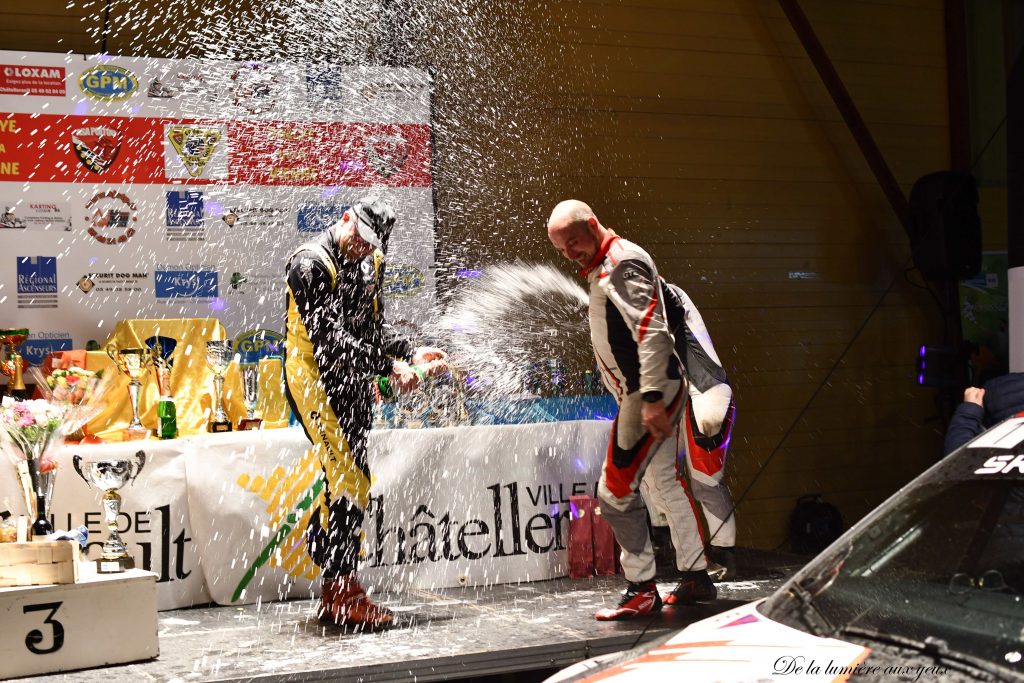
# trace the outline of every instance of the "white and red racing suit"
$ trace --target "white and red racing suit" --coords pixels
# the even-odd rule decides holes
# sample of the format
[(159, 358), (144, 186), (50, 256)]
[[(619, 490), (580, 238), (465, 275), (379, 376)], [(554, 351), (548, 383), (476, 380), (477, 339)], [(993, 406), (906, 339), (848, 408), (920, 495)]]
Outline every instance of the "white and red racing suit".
[[(600, 507), (622, 549), (621, 562), (626, 579), (634, 583), (652, 580), (655, 574), (655, 556), (648, 527), (644, 499), (640, 494), (641, 482), (651, 503), (667, 516), (679, 570), (688, 571), (703, 570), (707, 565), (697, 519), (696, 504), (685, 488), (685, 481), (676, 477), (676, 459), (681, 447), (679, 427), (688, 395), (686, 379), (667, 324), (662, 285), (652, 259), (642, 248), (613, 234), (606, 239), (592, 262), (580, 272), (590, 285), (589, 314), (592, 342), (602, 380), (619, 405), (598, 488)], [(642, 425), (642, 401), (663, 401), (675, 433), (660, 443)]]

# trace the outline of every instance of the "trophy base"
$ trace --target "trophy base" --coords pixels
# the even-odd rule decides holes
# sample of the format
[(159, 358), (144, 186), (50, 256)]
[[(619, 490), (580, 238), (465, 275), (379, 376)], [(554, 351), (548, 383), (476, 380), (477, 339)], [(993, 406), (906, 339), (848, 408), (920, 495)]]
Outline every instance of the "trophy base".
[(237, 428), (238, 431), (257, 430), (261, 429), (262, 425), (262, 419), (256, 418), (245, 418), (240, 420)]
[(121, 573), (127, 570), (135, 568), (135, 563), (133, 557), (128, 556), (110, 559), (100, 558), (95, 561), (97, 573), (105, 574), (116, 573)]
[(208, 424), (208, 432), (213, 433), (231, 432), (233, 430), (232, 423), (228, 421), (220, 421), (218, 422), (212, 422)]
[(122, 430), (122, 441), (147, 440), (151, 435), (151, 430), (147, 429), (129, 429)]

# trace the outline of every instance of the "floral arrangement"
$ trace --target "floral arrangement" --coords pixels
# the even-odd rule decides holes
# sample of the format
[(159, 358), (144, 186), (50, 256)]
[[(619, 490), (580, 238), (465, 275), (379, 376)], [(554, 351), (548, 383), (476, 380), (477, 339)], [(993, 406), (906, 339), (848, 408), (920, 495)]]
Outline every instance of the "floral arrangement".
[(102, 370), (94, 372), (73, 366), (67, 369), (56, 369), (44, 379), (50, 390), (52, 399), (61, 402), (68, 402), (74, 404), (80, 404), (88, 400), (92, 395), (102, 376)]
[(33, 520), (32, 529), (34, 535), (44, 536), (54, 531), (48, 519), (49, 505), (57, 472), (57, 461), (50, 456), (51, 446), (58, 446), (63, 439), (63, 412), (60, 407), (45, 400), (27, 400), (21, 401), (5, 396), (0, 404), (0, 442), (15, 466), (24, 496), (27, 510)]

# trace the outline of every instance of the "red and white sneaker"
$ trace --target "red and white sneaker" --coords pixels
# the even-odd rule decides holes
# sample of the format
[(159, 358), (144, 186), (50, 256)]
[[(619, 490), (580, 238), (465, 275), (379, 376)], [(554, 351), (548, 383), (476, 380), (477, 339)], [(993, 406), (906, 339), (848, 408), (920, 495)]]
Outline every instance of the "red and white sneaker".
[(619, 604), (616, 608), (604, 608), (595, 613), (595, 619), (603, 621), (631, 619), (655, 613), (662, 609), (663, 604), (654, 580), (638, 583), (630, 582), (627, 587)]

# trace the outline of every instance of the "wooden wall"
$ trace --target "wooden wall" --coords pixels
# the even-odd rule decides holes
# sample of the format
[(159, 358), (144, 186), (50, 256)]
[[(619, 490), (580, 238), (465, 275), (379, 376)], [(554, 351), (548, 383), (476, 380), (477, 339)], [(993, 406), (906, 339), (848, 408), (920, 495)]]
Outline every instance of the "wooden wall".
[[(552, 204), (570, 196), (589, 201), (605, 224), (650, 249), (665, 276), (686, 288), (702, 311), (736, 387), (739, 409), (728, 478), (735, 494), (746, 493), (739, 510), (740, 544), (772, 549), (786, 541), (788, 516), (799, 494), (820, 492), (853, 522), (941, 455), (941, 430), (932, 392), (915, 387), (914, 357), (920, 343), (941, 341), (941, 318), (931, 298), (902, 274), (910, 255), (905, 237), (779, 7), (771, 0), (575, 0), (421, 3), (408, 1), (400, 30), (404, 55), (436, 69), (436, 154), (441, 270), (510, 260), (555, 261), (543, 229)], [(949, 166), (942, 0), (803, 0), (804, 9), (905, 191), (919, 175)], [(344, 8), (361, 4), (323, 0), (323, 11), (298, 15), (283, 2), (244, 3), (208, 0), (177, 3), (135, 2), (132, 16), (115, 11), (108, 53), (117, 54), (220, 56), (255, 59), (347, 56), (328, 47), (362, 45)], [(7, 49), (95, 51), (102, 1), (35, 0), (0, 4), (0, 31)], [(310, 48), (308, 22), (320, 17), (328, 28), (315, 50)], [(371, 13), (360, 18), (376, 26), (385, 19)]]

